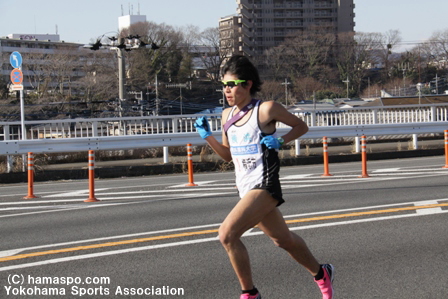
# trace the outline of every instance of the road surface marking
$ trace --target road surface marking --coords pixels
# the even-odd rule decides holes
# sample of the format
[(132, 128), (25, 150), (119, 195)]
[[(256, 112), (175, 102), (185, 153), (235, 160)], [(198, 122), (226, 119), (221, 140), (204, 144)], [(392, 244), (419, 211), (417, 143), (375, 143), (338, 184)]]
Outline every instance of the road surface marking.
[[(163, 240), (193, 236), (210, 234), (218, 232), (218, 229), (211, 229), (209, 230), (205, 230), (172, 234), (152, 237), (103, 243), (67, 248), (58, 249), (46, 251), (22, 254), (12, 256), (8, 256), (0, 258), (0, 262), (3, 262), (28, 258), (55, 254), (72, 252), (84, 250), (96, 249), (116, 246)], [(444, 203), (440, 204), (432, 204), (419, 206), (415, 206), (396, 208), (378, 210), (359, 212), (339, 214), (307, 218), (286, 220), (287, 224), (328, 220), (374, 215), (389, 213), (393, 213), (423, 209), (431, 209), (439, 207), (448, 207), (448, 203)], [(252, 232), (247, 235), (257, 235)], [(216, 240), (216, 237), (210, 239)], [(3, 268), (0, 268), (1, 272)]]

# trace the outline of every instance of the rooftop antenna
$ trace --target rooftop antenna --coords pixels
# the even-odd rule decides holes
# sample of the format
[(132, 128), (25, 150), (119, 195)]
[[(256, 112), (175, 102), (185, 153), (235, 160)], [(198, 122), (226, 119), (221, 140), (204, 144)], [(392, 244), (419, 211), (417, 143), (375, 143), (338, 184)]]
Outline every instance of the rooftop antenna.
[(131, 15), (131, 5), (129, 2), (128, 5), (129, 15)]
[(55, 27), (56, 31), (56, 36), (58, 33), (58, 25), (56, 23)]
[(123, 17), (124, 15), (123, 4), (122, 6), (121, 4), (121, 11)]
[(138, 1), (138, 13), (136, 14), (140, 15), (140, 4)]

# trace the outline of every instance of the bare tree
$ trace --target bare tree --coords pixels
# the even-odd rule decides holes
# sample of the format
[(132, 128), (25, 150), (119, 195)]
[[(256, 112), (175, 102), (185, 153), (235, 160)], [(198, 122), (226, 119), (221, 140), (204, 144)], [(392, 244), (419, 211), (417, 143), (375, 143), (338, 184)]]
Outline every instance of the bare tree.
[(224, 53), (220, 53), (220, 40), (219, 29), (216, 27), (211, 27), (206, 29), (200, 34), (199, 38), (199, 42), (207, 48), (208, 48), (207, 52), (205, 53), (201, 57), (202, 62), (207, 69), (207, 73), (211, 80), (216, 81), (219, 79), (220, 73), (220, 67), (222, 63), (225, 58)]
[(437, 31), (432, 34), (427, 44), (422, 46), (424, 52), (426, 47), (425, 57), (428, 61), (427, 65), (434, 67), (436, 72), (439, 76), (448, 75), (448, 29), (442, 31)]
[(36, 92), (38, 98), (50, 95), (53, 97), (60, 98), (70, 97), (77, 80), (79, 80), (83, 75), (80, 69), (82, 65), (80, 56), (78, 52), (74, 52), (73, 49), (55, 49), (53, 55), (48, 55), (40, 53), (30, 53), (26, 55), (27, 67), (27, 79), (28, 81)]
[(284, 44), (285, 48), (285, 53), (289, 60), (289, 64), (294, 67), (290, 68), (292, 76), (296, 78), (303, 77), (312, 77), (316, 79), (320, 79), (324, 78), (326, 74), (322, 70), (322, 66), (329, 63), (330, 54), (334, 44), (336, 41), (336, 36), (332, 33), (328, 33), (324, 28), (318, 27), (312, 27), (303, 32), (299, 31), (286, 40)]
[(377, 66), (380, 62), (376, 54), (382, 49), (382, 40), (381, 35), (374, 33), (366, 33), (360, 32), (355, 34), (349, 33), (342, 33), (338, 35), (338, 44), (339, 48), (336, 54), (336, 61), (339, 71), (339, 81), (341, 85), (345, 83), (349, 89), (349, 96), (351, 94), (356, 95), (360, 94), (363, 87), (364, 79), (368, 73), (369, 70)]
[(269, 49), (264, 53), (264, 57), (265, 63), (268, 67), (263, 74), (263, 78), (269, 78), (270, 80), (279, 81), (285, 78), (290, 76), (290, 72), (289, 72), (291, 60), (287, 54), (287, 45), (280, 45)]
[(304, 78), (297, 78), (294, 82), (294, 91), (296, 95), (297, 99), (297, 101), (303, 101), (311, 99), (315, 91), (323, 90), (325, 87), (323, 83), (311, 77), (306, 77)]
[(382, 47), (381, 51), (378, 51), (379, 57), (382, 63), (384, 68), (383, 75), (383, 81), (387, 81), (390, 76), (390, 69), (394, 62), (391, 59), (391, 55), (395, 47), (402, 41), (401, 34), (399, 30), (390, 30), (383, 34), (381, 39)]
[(91, 52), (85, 52), (88, 58), (83, 68), (84, 76), (77, 82), (82, 89), (83, 98), (84, 98), (86, 102), (90, 102), (100, 100), (107, 100), (113, 98), (117, 98), (118, 94), (118, 66), (116, 54), (114, 51), (104, 50), (105, 51)]
[(262, 90), (259, 94), (260, 98), (267, 101), (274, 101), (281, 102), (279, 103), (285, 102), (285, 89), (281, 84), (280, 82), (274, 81), (264, 81), (262, 86)]
[[(151, 82), (155, 82), (156, 74), (159, 80), (169, 82), (178, 76), (180, 64), (182, 60), (182, 54), (179, 46), (182, 41), (182, 34), (171, 26), (164, 24), (158, 24), (151, 22), (139, 23), (139, 33), (142, 41), (154, 47), (148, 49), (144, 48), (133, 51), (127, 52), (126, 58), (128, 70), (128, 77), (129, 84), (137, 86), (146, 86)], [(128, 29), (132, 32), (134, 24)]]
[(52, 79), (51, 90), (53, 94), (57, 94), (63, 97), (67, 96), (71, 96), (72, 86), (74, 81), (78, 79), (75, 75), (74, 70), (77, 68), (79, 60), (79, 55), (73, 55), (73, 51), (63, 50), (58, 50), (51, 56), (51, 62), (47, 67), (50, 73)]
[(445, 62), (448, 58), (448, 29), (447, 29), (443, 31), (437, 31), (433, 33), (429, 39), (428, 44), (428, 48), (429, 52), (428, 54), (433, 56), (435, 60), (441, 60), (439, 61), (445, 60)]
[(199, 51), (195, 51), (195, 46), (199, 44), (200, 30), (198, 26), (191, 25), (187, 25), (178, 29), (182, 36), (182, 40), (180, 43), (180, 47), (182, 55), (182, 59), (181, 63), (179, 67), (179, 77), (178, 81), (185, 80), (191, 80), (194, 76), (195, 68), (196, 68), (194, 60), (197, 52)]
[(48, 59), (46, 55), (41, 53), (30, 53), (24, 57), (24, 62), (27, 67), (27, 80), (30, 84), (38, 98), (39, 99), (46, 95), (48, 87), (51, 81), (50, 71), (48, 70), (47, 66), (49, 63)]

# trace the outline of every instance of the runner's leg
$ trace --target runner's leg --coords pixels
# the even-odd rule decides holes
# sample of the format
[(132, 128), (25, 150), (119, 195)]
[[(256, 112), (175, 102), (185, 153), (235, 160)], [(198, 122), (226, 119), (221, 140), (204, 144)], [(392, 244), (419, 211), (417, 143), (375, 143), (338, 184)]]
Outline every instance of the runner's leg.
[(264, 217), (258, 225), (261, 230), (272, 239), (275, 244), (288, 252), (290, 256), (303, 266), (314, 276), (318, 273), (320, 266), (318, 262), (312, 254), (308, 247), (303, 239), (289, 230), (281, 213), (278, 208), (275, 208)]
[(227, 252), (232, 265), (243, 290), (248, 290), (254, 288), (251, 271), (249, 256), (246, 248), (240, 239), (244, 232), (258, 224), (265, 216), (275, 209), (278, 202), (274, 199), (264, 190), (255, 189), (250, 191), (239, 201), (226, 218), (219, 229), (219, 234), (220, 240)]

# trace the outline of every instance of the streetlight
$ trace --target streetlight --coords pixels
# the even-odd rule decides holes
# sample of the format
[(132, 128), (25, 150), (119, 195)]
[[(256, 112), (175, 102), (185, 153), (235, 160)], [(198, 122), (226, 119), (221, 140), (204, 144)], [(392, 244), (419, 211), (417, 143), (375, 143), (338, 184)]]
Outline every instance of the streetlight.
[(416, 87), (417, 87), (418, 92), (419, 96), (419, 105), (421, 105), (421, 93), (422, 83), (417, 83)]
[[(118, 62), (119, 80), (119, 99), (121, 105), (121, 101), (125, 100), (125, 60), (124, 51), (129, 51), (142, 48), (148, 48), (154, 50), (161, 48), (153, 42), (148, 44), (140, 40), (141, 36), (137, 35), (131, 35), (127, 37), (127, 43), (125, 43), (125, 38), (120, 38), (118, 39), (114, 36), (108, 38), (111, 42), (107, 45), (102, 44), (102, 38), (108, 33), (104, 33), (94, 44), (89, 45), (85, 45), (84, 48), (88, 48), (94, 51), (96, 51), (100, 49), (109, 47), (111, 51), (112, 50), (116, 50)], [(121, 107), (120, 112), (121, 114)]]

